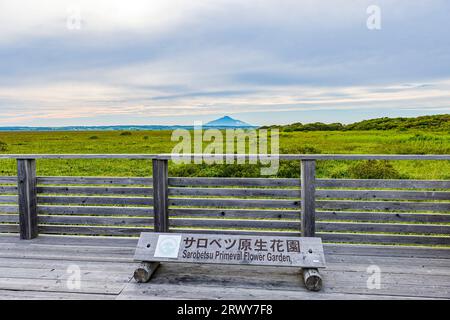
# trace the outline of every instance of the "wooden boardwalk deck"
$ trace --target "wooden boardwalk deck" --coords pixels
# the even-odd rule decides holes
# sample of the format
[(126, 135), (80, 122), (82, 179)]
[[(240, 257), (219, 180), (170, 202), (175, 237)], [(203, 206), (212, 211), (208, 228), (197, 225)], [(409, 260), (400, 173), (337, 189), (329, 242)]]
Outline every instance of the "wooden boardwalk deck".
[[(131, 276), (137, 264), (132, 259), (137, 239), (121, 238), (50, 236), (42, 235), (35, 239), (27, 241), (19, 240), (17, 235), (0, 235), (0, 299), (270, 299), (450, 299), (450, 249), (439, 249), (407, 247), (347, 245), (325, 245), (327, 268), (323, 270), (324, 286), (321, 292), (310, 292), (305, 289), (297, 269), (285, 268), (183, 264), (164, 264), (159, 268), (150, 282), (145, 284), (136, 284)], [(367, 268), (372, 265), (378, 266), (381, 271), (381, 289), (367, 289)], [(81, 289), (69, 289), (67, 285), (68, 274), (67, 267), (77, 265), (81, 272)]]

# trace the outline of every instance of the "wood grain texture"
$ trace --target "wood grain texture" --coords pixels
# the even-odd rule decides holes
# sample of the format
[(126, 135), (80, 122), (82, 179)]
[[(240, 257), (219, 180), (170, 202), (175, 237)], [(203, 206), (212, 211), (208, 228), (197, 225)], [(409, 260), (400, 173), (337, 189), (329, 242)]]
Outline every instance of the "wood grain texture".
[(129, 206), (125, 207), (103, 206), (80, 206), (48, 205), (38, 205), (38, 213), (43, 215), (47, 214), (56, 215), (90, 215), (113, 216), (130, 216), (153, 217), (153, 208), (149, 207), (131, 207)]
[(40, 194), (75, 194), (98, 195), (139, 195), (143, 196), (151, 194), (153, 192), (152, 188), (144, 188), (122, 187), (80, 187), (58, 186), (48, 186), (46, 187), (38, 187), (36, 191)]
[(24, 160), (21, 159), (17, 160), (18, 180), (18, 196), (19, 210), (20, 232), (20, 239), (30, 240), (38, 236), (37, 215), (37, 196), (36, 173), (36, 161), (33, 159)]
[(0, 176), (0, 184), (15, 184), (16, 186), (17, 182), (17, 176)]
[(169, 219), (168, 210), (169, 206), (168, 193), (168, 160), (160, 160), (154, 159), (152, 165), (153, 163), (153, 188), (154, 210), (154, 227), (155, 231), (160, 232), (165, 232), (169, 230)]
[[(323, 285), (321, 292), (308, 292), (297, 268), (289, 268), (231, 265), (211, 265), (162, 263), (149, 283), (138, 283), (130, 280), (138, 264), (132, 261), (137, 239), (109, 237), (57, 236), (41, 235), (37, 238), (27, 241), (21, 241), (17, 235), (0, 235), (0, 299), (105, 299), (242, 299), (246, 300), (259, 299), (271, 300), (276, 299), (349, 299), (450, 299), (450, 249), (437, 249), (433, 248), (380, 245), (324, 245), (327, 262), (327, 268), (321, 270)], [(66, 287), (67, 267), (76, 263), (82, 271), (84, 280), (80, 291), (74, 292)], [(383, 272), (381, 289), (377, 290), (367, 289), (367, 267), (374, 264), (378, 265)]]
[(67, 185), (139, 185), (152, 186), (152, 178), (130, 177), (61, 177), (63, 176), (52, 177), (48, 176), (46, 177), (40, 176), (42, 177), (37, 177), (37, 181), (38, 185), (56, 185), (60, 184)]
[(302, 160), (301, 163), (301, 233), (303, 237), (315, 237), (315, 221), (316, 199), (316, 195), (315, 168), (316, 164), (315, 161), (309, 160)]
[[(204, 154), (200, 155), (196, 154), (182, 154), (183, 158), (191, 157), (193, 159), (200, 156), (204, 159), (210, 159), (214, 160), (220, 157), (224, 159), (269, 159), (276, 157), (282, 160), (450, 160), (450, 155), (400, 155), (384, 154), (378, 155), (356, 154), (344, 155), (346, 154), (308, 154), (304, 155), (298, 154), (272, 154), (268, 155), (258, 154)], [(132, 159), (151, 160), (155, 159), (164, 160), (172, 160), (173, 154), (0, 154), (0, 159)]]

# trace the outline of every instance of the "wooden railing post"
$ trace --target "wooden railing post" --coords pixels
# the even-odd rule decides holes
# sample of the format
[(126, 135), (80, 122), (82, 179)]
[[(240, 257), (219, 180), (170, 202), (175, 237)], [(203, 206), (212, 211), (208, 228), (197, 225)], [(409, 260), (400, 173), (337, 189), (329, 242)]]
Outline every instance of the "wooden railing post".
[(154, 212), (154, 232), (168, 232), (169, 227), (168, 206), (168, 160), (153, 159), (153, 190)]
[[(168, 160), (160, 159), (152, 159), (153, 175), (153, 198), (154, 220), (154, 232), (169, 232), (168, 199)], [(135, 280), (140, 283), (145, 283), (149, 281), (154, 273), (161, 264), (158, 262), (153, 262), (143, 261), (135, 270), (133, 275)]]
[[(316, 161), (314, 160), (301, 160), (301, 237), (315, 237), (315, 174)], [(311, 291), (319, 291), (322, 287), (322, 278), (317, 268), (304, 268), (302, 271), (303, 278), (306, 288)]]
[(35, 238), (38, 236), (37, 197), (36, 168), (36, 163), (35, 159), (17, 159), (18, 185), (18, 196), (19, 212), (20, 234), (20, 238), (27, 240)]
[(301, 233), (302, 237), (315, 237), (315, 164), (316, 164), (315, 160), (301, 160)]

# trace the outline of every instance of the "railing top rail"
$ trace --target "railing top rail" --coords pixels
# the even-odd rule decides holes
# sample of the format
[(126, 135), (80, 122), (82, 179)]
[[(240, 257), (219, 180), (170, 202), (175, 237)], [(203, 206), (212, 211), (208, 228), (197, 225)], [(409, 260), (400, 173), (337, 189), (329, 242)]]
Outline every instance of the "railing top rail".
[(450, 154), (436, 155), (432, 154), (422, 155), (417, 155), (409, 154), (405, 155), (399, 154), (182, 154), (178, 155), (168, 154), (0, 154), (0, 159), (142, 159), (149, 160), (154, 159), (171, 160), (178, 156), (179, 158), (186, 159), (198, 157), (205, 159), (251, 159), (255, 160), (272, 159), (277, 157), (281, 160), (450, 160)]

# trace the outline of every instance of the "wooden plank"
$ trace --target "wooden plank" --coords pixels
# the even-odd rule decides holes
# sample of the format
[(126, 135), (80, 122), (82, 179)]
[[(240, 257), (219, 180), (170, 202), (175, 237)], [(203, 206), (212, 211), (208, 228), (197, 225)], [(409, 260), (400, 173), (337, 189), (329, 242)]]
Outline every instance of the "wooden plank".
[(174, 217), (194, 217), (200, 218), (204, 217), (229, 218), (255, 218), (278, 219), (300, 219), (300, 210), (263, 210), (241, 209), (216, 209), (194, 208), (169, 208), (169, 216)]
[[(172, 285), (156, 283), (152, 281), (144, 287), (134, 283), (129, 283), (123, 291), (118, 296), (118, 300), (155, 300), (168, 299), (172, 300), (179, 299), (185, 300), (193, 298), (192, 288), (195, 288), (195, 299), (204, 300), (212, 299), (217, 300), (306, 300), (311, 299), (311, 293), (298, 288), (302, 286), (300, 283), (296, 290), (282, 290), (276, 288), (266, 289), (251, 287), (244, 288), (240, 287), (209, 286), (204, 284), (187, 284), (179, 283), (176, 285)], [(385, 300), (426, 299), (417, 296), (412, 297), (401, 295), (389, 295), (371, 294), (335, 293), (314, 292), (314, 299), (319, 300), (369, 300)], [(227, 280), (220, 279), (225, 282)]]
[[(316, 220), (343, 220), (362, 221), (411, 222), (434, 223), (450, 223), (450, 214), (428, 213), (403, 213), (381, 212), (368, 212), (363, 211), (359, 212), (347, 211), (316, 211)], [(168, 214), (172, 217), (182, 217), (201, 218), (205, 217), (212, 218), (250, 218), (273, 219), (300, 219), (300, 210), (267, 210), (237, 209), (216, 209), (194, 208), (170, 208)]]
[(403, 211), (427, 211), (446, 212), (450, 212), (450, 203), (434, 202), (415, 202), (397, 201), (399, 202), (391, 201), (356, 201), (334, 200), (317, 200), (316, 203), (317, 208), (330, 210), (337, 209), (346, 210), (350, 209), (369, 210)]
[(360, 223), (330, 222), (318, 222), (316, 228), (320, 231), (342, 231), (365, 232), (381, 232), (404, 233), (413, 233), (436, 234), (450, 234), (450, 225), (414, 224), (404, 224), (370, 223)]
[(0, 223), (19, 223), (19, 218), (18, 214), (0, 214)]
[(32, 159), (25, 160), (19, 159), (17, 160), (18, 182), (18, 198), (19, 208), (20, 230), (20, 235), (21, 239), (29, 240), (38, 236), (37, 219), (37, 196), (36, 173), (36, 161)]
[(0, 176), (0, 184), (17, 184), (17, 176)]
[[(129, 248), (133, 251), (137, 243), (137, 238), (132, 238), (101, 236), (78, 236), (46, 235), (39, 235), (41, 236), (26, 242), (35, 245), (52, 245), (57, 244), (64, 247), (81, 247), (79, 246), (88, 247), (114, 247)], [(17, 236), (3, 235), (0, 238), (0, 243), (7, 243), (24, 244)]]
[(41, 291), (19, 290), (0, 290), (0, 294), (1, 300), (111, 300), (116, 299), (116, 295), (106, 294), (75, 293), (71, 292), (55, 292)]
[(18, 213), (18, 206), (16, 205), (0, 205), (0, 213)]
[[(316, 216), (317, 220), (341, 220), (364, 221), (408, 222), (433, 223), (450, 223), (450, 214), (441, 214), (433, 213), (435, 214), (425, 213), (400, 213), (378, 212), (365, 212), (363, 211), (359, 212), (337, 211), (316, 211)], [(289, 218), (287, 214), (285, 218)]]
[[(45, 291), (62, 293), (60, 292), (73, 292), (74, 290), (69, 289), (67, 286), (66, 281), (57, 281), (49, 279), (14, 279), (0, 278), (0, 289), (5, 290), (12, 290), (16, 291), (25, 289), (29, 291), (42, 291), (45, 287)], [(82, 288), (76, 292), (80, 293), (107, 294), (119, 294), (126, 282), (90, 281), (85, 281), (81, 287)]]
[(300, 206), (300, 201), (296, 200), (282, 200), (252, 199), (243, 199), (203, 198), (169, 198), (169, 206), (188, 206), (211, 207), (231, 207), (254, 208), (284, 208), (291, 209), (295, 208), (298, 209)]
[[(181, 265), (177, 268), (177, 264), (168, 264), (153, 279), (151, 285), (163, 285), (167, 287), (180, 286), (181, 283), (192, 288), (201, 287), (215, 288), (220, 287), (222, 291), (242, 289), (246, 290), (257, 289), (266, 291), (266, 299), (269, 300), (279, 292), (281, 296), (287, 293), (293, 295), (298, 292), (305, 291), (301, 280), (294, 278), (297, 274), (291, 270), (291, 274), (283, 274), (271, 267), (267, 267), (267, 275), (263, 277), (252, 275), (251, 271), (257, 270), (257, 267), (247, 267), (248, 271), (244, 276), (242, 272), (243, 268), (233, 268), (229, 265), (226, 271), (218, 268), (210, 269), (203, 268), (201, 274), (193, 270), (198, 265)], [(364, 272), (352, 272), (328, 273), (326, 269), (323, 271), (325, 284), (323, 292), (329, 294), (329, 299), (333, 299), (335, 293), (346, 293), (376, 295), (411, 296), (442, 298), (448, 298), (450, 294), (449, 287), (440, 285), (438, 280), (431, 285), (425, 285), (427, 277), (390, 277), (386, 275), (387, 280), (381, 283), (381, 288), (377, 290), (369, 289), (367, 285), (368, 274)], [(219, 299), (228, 299), (222, 294), (218, 295)], [(406, 281), (412, 279), (412, 284)], [(253, 297), (247, 295), (247, 300)], [(233, 297), (232, 293), (227, 297)]]
[[(133, 259), (139, 261), (207, 263), (212, 264), (231, 264), (288, 266), (325, 268), (325, 262), (321, 238), (254, 236), (248, 236), (216, 234), (215, 235), (186, 233), (180, 234), (154, 233), (145, 232), (141, 234)], [(277, 243), (276, 247), (270, 244)], [(287, 250), (288, 246), (291, 250)]]
[(315, 191), (316, 193), (315, 186), (316, 185), (315, 178), (315, 168), (316, 164), (315, 161), (307, 160), (302, 160), (301, 163), (301, 233), (303, 237), (314, 237), (315, 233)]
[(152, 226), (144, 228), (145, 227), (125, 227), (111, 227), (89, 226), (76, 226), (50, 225), (39, 225), (39, 232), (45, 234), (56, 234), (60, 235), (64, 234), (87, 235), (101, 235), (124, 236), (138, 236), (142, 232), (146, 232), (154, 230)]
[(421, 180), (391, 179), (318, 179), (317, 182), (318, 187), (333, 187), (356, 188), (395, 188), (399, 189), (403, 188), (418, 189), (450, 189), (450, 180)]
[(0, 203), (18, 203), (18, 196), (4, 196), (0, 195)]
[[(0, 278), (20, 279), (24, 278), (29, 279), (47, 279), (67, 281), (70, 275), (67, 271), (68, 270), (52, 268), (42, 269), (22, 268), (0, 267)], [(131, 278), (129, 272), (119, 271), (111, 272), (105, 272), (100, 269), (87, 271), (80, 268), (81, 282), (89, 281), (90, 282), (94, 281), (117, 282), (127, 282)]]
[(278, 231), (256, 230), (237, 230), (229, 229), (197, 228), (189, 227), (191, 228), (173, 227), (169, 232), (184, 233), (196, 233), (213, 234), (217, 234), (219, 231), (221, 234), (238, 235), (242, 235), (263, 236), (300, 236), (300, 231)]
[[(438, 265), (442, 264), (441, 259), (450, 259), (450, 248), (423, 247), (413, 246), (373, 245), (351, 244), (325, 244), (324, 248), (327, 255), (339, 257), (342, 256), (365, 257), (371, 259), (381, 257), (388, 257), (389, 261), (394, 263), (399, 262), (404, 266), (403, 259), (415, 259), (417, 265), (417, 261), (421, 261), (427, 263), (431, 261), (438, 260)], [(424, 265), (420, 262), (420, 269)], [(408, 271), (403, 268), (403, 272)]]
[(153, 183), (154, 215), (154, 227), (155, 231), (160, 232), (165, 232), (169, 230), (169, 219), (168, 210), (169, 206), (168, 193), (168, 160), (160, 160), (154, 159), (152, 163), (153, 167)]
[(253, 188), (249, 189), (239, 188), (169, 188), (169, 195), (182, 196), (218, 196), (222, 197), (226, 196), (241, 197), (267, 197), (290, 198), (300, 198), (300, 188), (296, 189), (261, 189)]
[[(108, 217), (86, 216), (53, 216), (39, 215), (38, 220), (39, 224), (65, 224), (92, 225), (117, 226), (140, 226), (145, 227), (153, 224), (153, 218), (147, 217), (143, 218), (125, 217)], [(0, 223), (2, 220), (3, 215), (0, 215)]]
[[(318, 232), (317, 236), (322, 238), (323, 241), (332, 242), (367, 243), (400, 244), (429, 245), (450, 245), (450, 237), (434, 236), (405, 235), (401, 235), (358, 233), (340, 233)], [(224, 234), (245, 235), (256, 235), (295, 236), (299, 236), (300, 232), (282, 231), (269, 231), (231, 230), (227, 230), (223, 229), (219, 232)], [(197, 229), (191, 228), (187, 229), (183, 228), (173, 228), (171, 231), (181, 233), (199, 233), (216, 234), (219, 230), (211, 229)]]
[[(450, 234), (450, 225), (439, 225), (401, 224), (371, 223), (365, 223), (321, 222), (317, 222), (316, 228), (320, 231), (346, 231), (369, 232), (421, 233), (432, 234)], [(234, 228), (243, 229), (247, 228), (262, 229), (284, 229), (297, 230), (300, 226), (300, 221), (291, 220), (291, 221), (268, 220), (230, 219), (203, 219), (171, 218), (169, 224), (174, 227), (196, 227), (219, 228)], [(111, 217), (79, 216), (47, 216), (39, 215), (39, 224), (74, 224), (124, 226), (147, 226), (153, 222), (152, 218)], [(0, 215), (0, 222), (18, 222), (17, 215)]]
[(18, 233), (19, 231), (19, 225), (17, 224), (0, 224), (0, 233)]
[(316, 194), (318, 198), (336, 198), (359, 199), (388, 199), (411, 200), (450, 200), (450, 192), (426, 191), (401, 191), (391, 190), (387, 191), (371, 190), (317, 190)]
[(0, 186), (0, 194), (17, 194), (18, 191), (17, 186)]
[[(450, 160), (450, 155), (399, 155), (387, 154), (379, 155), (357, 154), (309, 154), (305, 155), (295, 154), (272, 154), (268, 155), (258, 154), (202, 154), (203, 159), (209, 159), (214, 160), (220, 157), (231, 159), (270, 159), (276, 157), (281, 160)], [(124, 159), (147, 160), (157, 159), (164, 160), (171, 160), (174, 154), (0, 154), (0, 159)], [(182, 154), (183, 158), (186, 157), (196, 158), (200, 155), (194, 154)]]
[(177, 218), (175, 219), (170, 219), (170, 225), (176, 227), (198, 227), (221, 228), (237, 228), (244, 229), (242, 228), (273, 229), (284, 229), (299, 230), (300, 226), (300, 221), (288, 221), (266, 220), (248, 220), (239, 219), (241, 220), (233, 219), (195, 219)]
[(299, 179), (285, 178), (217, 178), (177, 177), (169, 177), (169, 186), (213, 186), (238, 186), (245, 187), (243, 186), (254, 187), (298, 187)]
[(96, 196), (38, 196), (38, 204), (67, 204), (78, 205), (134, 205), (153, 206), (153, 199), (148, 197), (110, 197), (102, 196), (104, 197)]
[(39, 194), (76, 194), (99, 195), (147, 195), (152, 194), (152, 188), (143, 188), (121, 187), (66, 187), (68, 186), (60, 187), (51, 186), (49, 187), (38, 187), (37, 189)]
[(403, 244), (430, 245), (450, 245), (450, 237), (436, 236), (401, 235), (377, 234), (369, 234), (347, 233), (334, 233), (318, 232), (317, 236), (322, 238), (323, 241), (332, 242), (343, 242), (360, 243), (364, 243)]
[(38, 205), (38, 213), (41, 214), (64, 215), (111, 215), (132, 216), (136, 216), (149, 217), (153, 216), (153, 208), (143, 207), (121, 207), (99, 206), (53, 206), (55, 205), (48, 206), (42, 205)]
[(60, 184), (67, 185), (139, 185), (152, 186), (152, 178), (132, 177), (63, 177), (59, 176), (57, 177), (37, 177), (38, 185), (56, 185)]

